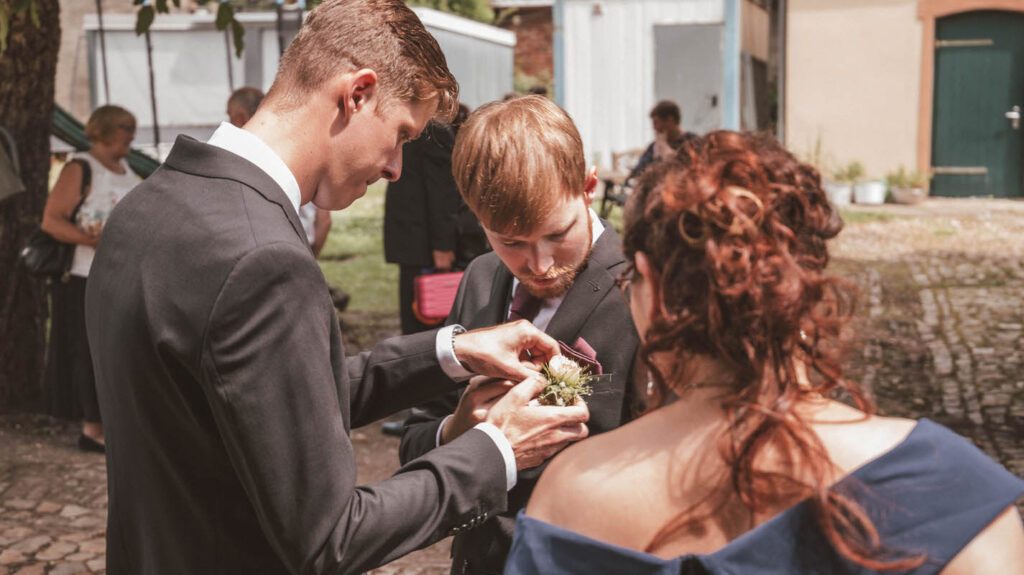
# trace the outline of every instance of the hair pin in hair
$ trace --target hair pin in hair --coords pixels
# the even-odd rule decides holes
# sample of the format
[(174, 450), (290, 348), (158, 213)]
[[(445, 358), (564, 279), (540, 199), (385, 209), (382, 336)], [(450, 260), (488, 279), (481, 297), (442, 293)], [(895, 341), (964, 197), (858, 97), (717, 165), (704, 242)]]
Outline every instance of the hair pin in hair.
[[(696, 208), (690, 208), (679, 215), (677, 222), (677, 226), (681, 237), (690, 247), (699, 248), (703, 248), (706, 241), (710, 235), (708, 228), (698, 213)], [(687, 227), (694, 227), (700, 230), (700, 235), (695, 235), (688, 230)], [(688, 223), (688, 218), (692, 218)]]
[[(728, 235), (735, 236), (743, 235), (745, 228), (750, 227), (756, 229), (761, 225), (764, 215), (764, 208), (762, 200), (753, 193), (746, 189), (736, 186), (729, 186), (724, 190), (735, 198), (743, 198), (749, 201), (756, 207), (756, 211), (752, 214), (748, 214), (742, 211), (736, 210), (726, 231)], [(753, 222), (751, 227), (747, 222)]]

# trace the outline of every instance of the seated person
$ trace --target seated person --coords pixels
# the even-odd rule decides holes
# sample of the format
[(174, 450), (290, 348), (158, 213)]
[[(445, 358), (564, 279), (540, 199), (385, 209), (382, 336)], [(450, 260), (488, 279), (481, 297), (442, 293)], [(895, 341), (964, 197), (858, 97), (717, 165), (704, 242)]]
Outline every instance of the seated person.
[[(632, 398), (630, 376), (639, 341), (624, 297), (614, 285), (625, 264), (619, 236), (607, 221), (601, 221), (590, 207), (597, 177), (586, 170), (582, 143), (576, 127), (566, 113), (546, 98), (534, 95), (486, 105), (472, 114), (459, 133), (452, 157), (456, 185), (467, 206), (476, 214), (494, 251), (477, 257), (465, 271), (447, 325), (459, 324), (468, 328), (489, 327), (517, 319), (528, 320), (555, 339), (595, 358), (606, 377), (593, 384), (593, 394), (585, 398), (591, 415), (587, 426), (592, 436), (620, 426), (631, 414)], [(412, 410), (399, 454), (403, 464), (457, 438), (462, 432), (473, 427), (495, 397), (500, 397), (506, 389), (500, 383), (489, 386), (471, 385), (464, 394), (454, 393)], [(507, 511), (460, 532), (453, 541), (453, 573), (501, 573), (510, 544), (516, 513), (525, 506), (542, 467), (521, 472), (509, 497)]]
[(649, 170), (627, 207), (623, 247), (631, 263), (628, 287), (633, 317), (642, 340), (640, 357), (650, 374), (647, 396), (650, 411), (623, 427), (568, 448), (549, 465), (518, 524), (505, 573), (861, 573), (885, 571), (950, 574), (1019, 572), (1024, 562), (1024, 530), (1014, 502), (1024, 493), (1024, 483), (967, 441), (934, 421), (879, 417), (856, 384), (843, 378), (837, 358), (839, 337), (853, 301), (844, 283), (823, 274), (829, 257), (823, 237), (831, 209), (822, 190), (820, 176), (766, 136), (717, 132), (684, 144), (678, 156)]
[(636, 178), (650, 165), (666, 158), (674, 156), (675, 152), (685, 141), (696, 137), (696, 135), (689, 132), (682, 131), (681, 127), (682, 115), (680, 107), (674, 102), (668, 100), (664, 100), (657, 103), (650, 113), (650, 117), (655, 135), (655, 139), (646, 149), (628, 176), (627, 181)]

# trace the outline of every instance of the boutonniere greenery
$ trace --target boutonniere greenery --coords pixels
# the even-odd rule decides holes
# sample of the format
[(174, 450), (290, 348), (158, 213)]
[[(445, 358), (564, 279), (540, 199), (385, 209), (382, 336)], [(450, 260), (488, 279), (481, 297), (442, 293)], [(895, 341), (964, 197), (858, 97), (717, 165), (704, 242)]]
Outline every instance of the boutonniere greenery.
[(591, 383), (597, 378), (591, 375), (588, 370), (571, 359), (564, 356), (555, 356), (546, 364), (542, 368), (542, 373), (546, 379), (547, 383), (537, 400), (541, 405), (556, 406), (570, 406), (575, 404), (577, 400), (592, 393)]

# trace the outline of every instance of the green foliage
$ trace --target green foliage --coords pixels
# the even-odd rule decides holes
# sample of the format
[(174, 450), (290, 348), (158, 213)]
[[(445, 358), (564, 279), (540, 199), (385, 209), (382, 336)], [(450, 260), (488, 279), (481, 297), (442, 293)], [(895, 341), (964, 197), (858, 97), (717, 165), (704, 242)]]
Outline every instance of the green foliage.
[(849, 209), (841, 209), (840, 213), (845, 224), (848, 225), (854, 225), (874, 223), (885, 223), (898, 218), (891, 214), (878, 212), (860, 211)]
[(836, 181), (843, 182), (854, 183), (862, 179), (865, 174), (865, 170), (862, 164), (858, 161), (854, 161), (836, 171), (833, 176)]
[(546, 89), (549, 95), (553, 94), (553, 81), (548, 75), (544, 74), (535, 76), (529, 75), (517, 70), (514, 76), (513, 88), (516, 93), (523, 94), (529, 93), (531, 89), (538, 87), (542, 87)]
[(369, 187), (366, 195), (344, 210), (332, 213), (333, 224), (326, 244), (319, 258), (320, 266), (329, 285), (341, 287), (352, 295), (349, 311), (394, 317), (398, 316), (398, 266), (385, 262), (383, 250), (383, 218), (386, 185), (382, 182)]
[(454, 14), (486, 23), (491, 23), (494, 18), (494, 14), (489, 5), (488, 0), (406, 0), (407, 4), (415, 6), (422, 6)]
[(929, 180), (928, 176), (917, 171), (908, 171), (902, 164), (896, 171), (888, 173), (885, 180), (890, 187), (907, 189), (912, 188), (926, 188)]
[(215, 25), (218, 30), (224, 30), (234, 17), (234, 7), (229, 3), (224, 2), (219, 4), (216, 15)]
[(155, 12), (153, 6), (143, 6), (138, 12), (135, 27), (135, 31), (137, 35), (145, 34), (151, 26), (155, 18)]
[[(237, 57), (241, 57), (244, 47), (244, 27), (236, 20), (236, 8), (231, 2), (223, 1), (218, 4), (215, 23), (216, 29), (220, 31), (231, 29), (233, 43)], [(142, 5), (137, 14), (135, 29), (137, 35), (145, 34), (151, 27), (157, 13), (170, 13), (168, 0), (155, 0), (155, 6), (151, 3), (147, 4), (145, 0), (133, 0), (133, 5)], [(180, 8), (180, 0), (170, 0), (176, 8)], [(199, 4), (206, 4), (210, 0), (202, 0)]]
[(40, 28), (40, 19), (36, 0), (0, 0), (0, 57), (6, 51), (11, 21), (13, 17), (27, 11), (31, 22), (36, 28)]
[(6, 51), (7, 43), (7, 39), (9, 32), (11, 13), (9, 4), (4, 3), (0, 3), (0, 56)]

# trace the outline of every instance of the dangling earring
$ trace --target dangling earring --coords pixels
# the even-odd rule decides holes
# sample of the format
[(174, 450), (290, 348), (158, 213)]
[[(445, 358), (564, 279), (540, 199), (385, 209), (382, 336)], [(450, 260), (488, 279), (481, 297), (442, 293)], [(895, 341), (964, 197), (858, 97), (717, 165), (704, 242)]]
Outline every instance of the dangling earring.
[(648, 398), (652, 397), (655, 393), (655, 383), (652, 377), (649, 374), (646, 387), (646, 394)]

